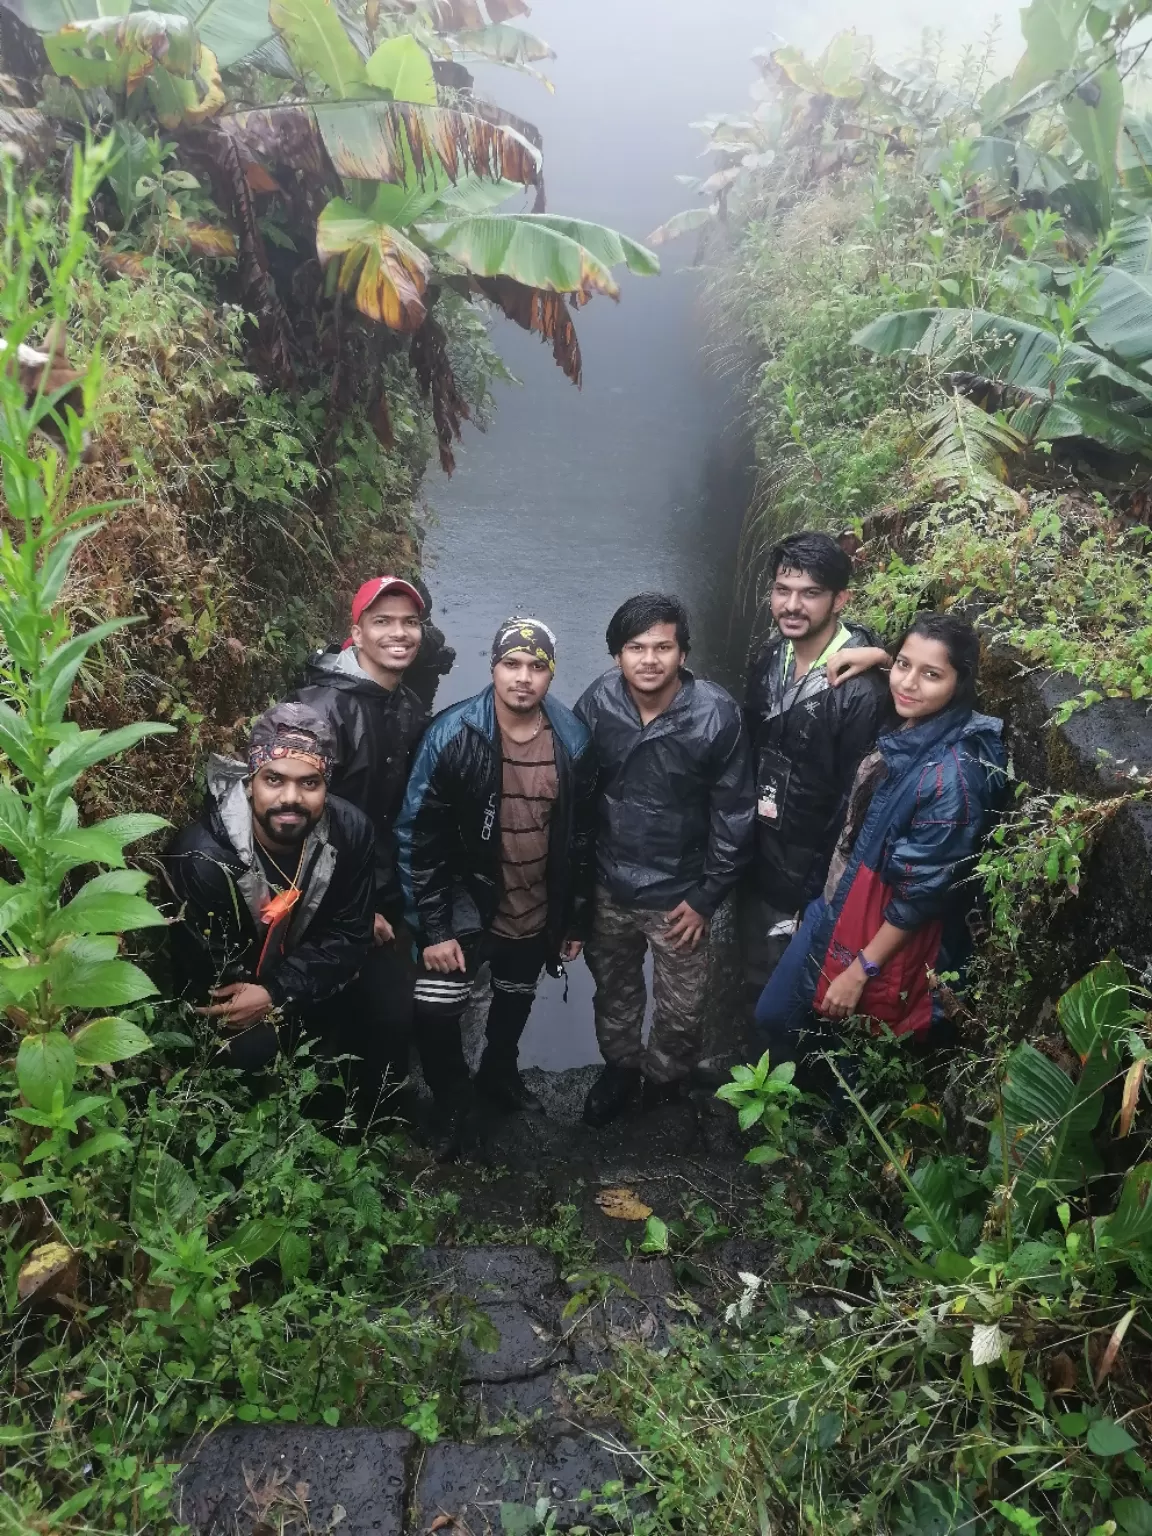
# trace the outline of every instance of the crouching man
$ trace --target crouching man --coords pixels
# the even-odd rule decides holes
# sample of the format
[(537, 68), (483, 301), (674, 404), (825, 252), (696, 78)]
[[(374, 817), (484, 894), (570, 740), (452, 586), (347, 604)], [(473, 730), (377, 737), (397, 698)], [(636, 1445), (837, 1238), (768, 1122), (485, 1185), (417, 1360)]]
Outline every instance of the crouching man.
[(164, 872), (173, 896), (172, 959), (178, 990), (223, 1030), (222, 1059), (240, 1069), (259, 1070), (303, 1038), (315, 1038), (326, 1057), (353, 1053), (364, 1060), (349, 1064), (361, 1119), (369, 1112), (379, 1086), (376, 1043), (364, 1034), (341, 994), (362, 966), (373, 937), (375, 843), (371, 824), (359, 810), (327, 792), (335, 742), (329, 724), (306, 705), (284, 702), (267, 711), (252, 728), (247, 764), (217, 756), (209, 760), (207, 801), (199, 818), (176, 835), (163, 858)]
[(556, 663), (554, 636), (539, 620), (513, 618), (500, 627), (491, 652), (493, 685), (434, 719), (418, 751), (397, 828), (400, 872), (412, 923), (422, 934), (422, 962), (415, 989), (415, 1031), (425, 1078), (433, 1094), (440, 1123), (439, 1157), (456, 1154), (472, 1093), (461, 1043), (460, 1024), (477, 971), (486, 960), (490, 965), (493, 994), (476, 1086), (495, 1108), (510, 1111), (538, 1107), (518, 1073), (518, 1047), (544, 967), (559, 975), (560, 961), (579, 955), (591, 890), (595, 768), (589, 733), (565, 706), (547, 697)]

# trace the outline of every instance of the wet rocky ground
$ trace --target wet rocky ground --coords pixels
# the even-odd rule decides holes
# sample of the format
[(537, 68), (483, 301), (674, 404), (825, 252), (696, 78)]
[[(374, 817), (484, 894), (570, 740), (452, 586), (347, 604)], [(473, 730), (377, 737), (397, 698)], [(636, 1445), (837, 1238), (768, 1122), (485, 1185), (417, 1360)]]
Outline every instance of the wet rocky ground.
[[(717, 1316), (739, 1288), (738, 1271), (763, 1267), (767, 1251), (731, 1235), (762, 1188), (762, 1175), (744, 1164), (731, 1113), (702, 1090), (685, 1102), (593, 1132), (579, 1122), (579, 1110), (594, 1068), (525, 1075), (544, 1103), (544, 1113), (486, 1120), (466, 1161), (446, 1168), (424, 1167), (419, 1177), (456, 1190), (460, 1202), (451, 1242), (420, 1255), (426, 1295), (483, 1315), (489, 1325), (460, 1336), (458, 1421), (471, 1428), (457, 1439), (426, 1446), (408, 1432), (297, 1426), (224, 1426), (195, 1450), (180, 1481), (180, 1516), (203, 1536), (261, 1536), (337, 1532), (341, 1536), (482, 1536), (580, 1528), (604, 1533), (632, 1530), (630, 1510), (645, 1499), (643, 1466), (617, 1425), (596, 1414), (593, 1384), (625, 1348), (665, 1349), (679, 1321)], [(648, 1210), (666, 1221), (684, 1220), (708, 1239), (687, 1265), (640, 1253)]]

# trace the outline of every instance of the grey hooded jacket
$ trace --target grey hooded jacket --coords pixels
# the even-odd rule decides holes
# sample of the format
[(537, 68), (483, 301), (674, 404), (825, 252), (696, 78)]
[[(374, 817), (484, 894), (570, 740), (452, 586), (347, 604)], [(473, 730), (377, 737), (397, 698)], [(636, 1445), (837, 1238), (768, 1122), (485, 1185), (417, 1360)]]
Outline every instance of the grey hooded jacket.
[(260, 914), (271, 893), (254, 849), (251, 806), (244, 788), (249, 771), (243, 763), (215, 755), (209, 759), (207, 801), (199, 818), (176, 835), (163, 857), (163, 871), (172, 895), (167, 908), (177, 920), (170, 931), (173, 966), (178, 991), (194, 1000), (204, 1000), (213, 986), (258, 978), (278, 1006), (307, 1006), (337, 992), (355, 976), (370, 946), (373, 926), (374, 840), (371, 824), (358, 809), (329, 793), (324, 814), (306, 839), (300, 873), (301, 898), (292, 912), (281, 950), (259, 962), (266, 930)]

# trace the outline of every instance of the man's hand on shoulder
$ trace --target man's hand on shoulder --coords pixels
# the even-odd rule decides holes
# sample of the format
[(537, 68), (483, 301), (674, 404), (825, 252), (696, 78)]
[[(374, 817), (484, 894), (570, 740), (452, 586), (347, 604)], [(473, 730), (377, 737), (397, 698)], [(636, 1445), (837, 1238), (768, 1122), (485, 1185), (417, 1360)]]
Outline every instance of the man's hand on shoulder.
[(835, 687), (876, 667), (886, 668), (891, 665), (891, 657), (882, 647), (859, 647), (844, 647), (833, 655), (826, 664), (826, 673), (830, 686)]
[(456, 971), (465, 972), (467, 968), (462, 948), (457, 940), (452, 939), (425, 948), (423, 952), (423, 962), (427, 970), (439, 973), (446, 974)]

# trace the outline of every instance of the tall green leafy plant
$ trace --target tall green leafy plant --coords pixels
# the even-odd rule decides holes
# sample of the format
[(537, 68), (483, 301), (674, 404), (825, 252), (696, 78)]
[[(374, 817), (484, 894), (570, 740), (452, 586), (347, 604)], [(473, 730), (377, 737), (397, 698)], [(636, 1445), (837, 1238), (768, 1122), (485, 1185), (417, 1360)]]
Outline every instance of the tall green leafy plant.
[[(62, 389), (48, 390), (56, 374), (37, 364), (33, 338), (64, 335), (72, 278), (88, 246), (83, 224), (92, 193), (107, 170), (105, 147), (76, 155), (67, 228), (62, 234), (48, 222), (42, 203), (19, 190), (11, 162), (4, 161), (4, 225), (0, 257), (0, 451), (5, 509), (0, 536), (0, 837), (6, 879), (0, 880), (0, 1026), (15, 1038), (14, 1072), (20, 1100), (10, 1113), (27, 1127), (20, 1162), (0, 1165), (3, 1202), (66, 1190), (71, 1169), (124, 1142), (119, 1133), (100, 1126), (107, 1099), (85, 1090), (86, 1071), (129, 1058), (149, 1047), (148, 1037), (137, 1025), (112, 1013), (155, 992), (148, 975), (120, 955), (121, 934), (165, 921), (143, 895), (148, 875), (126, 868), (125, 846), (164, 825), (158, 816), (124, 815), (81, 827), (75, 792), (83, 772), (169, 727), (142, 722), (112, 731), (85, 729), (67, 718), (73, 680), (92, 650), (131, 619), (116, 618), (74, 635), (62, 599), (77, 550), (99, 527), (108, 506), (69, 506), (102, 373), (98, 356)], [(77, 873), (95, 866), (103, 871), (82, 884)]]

